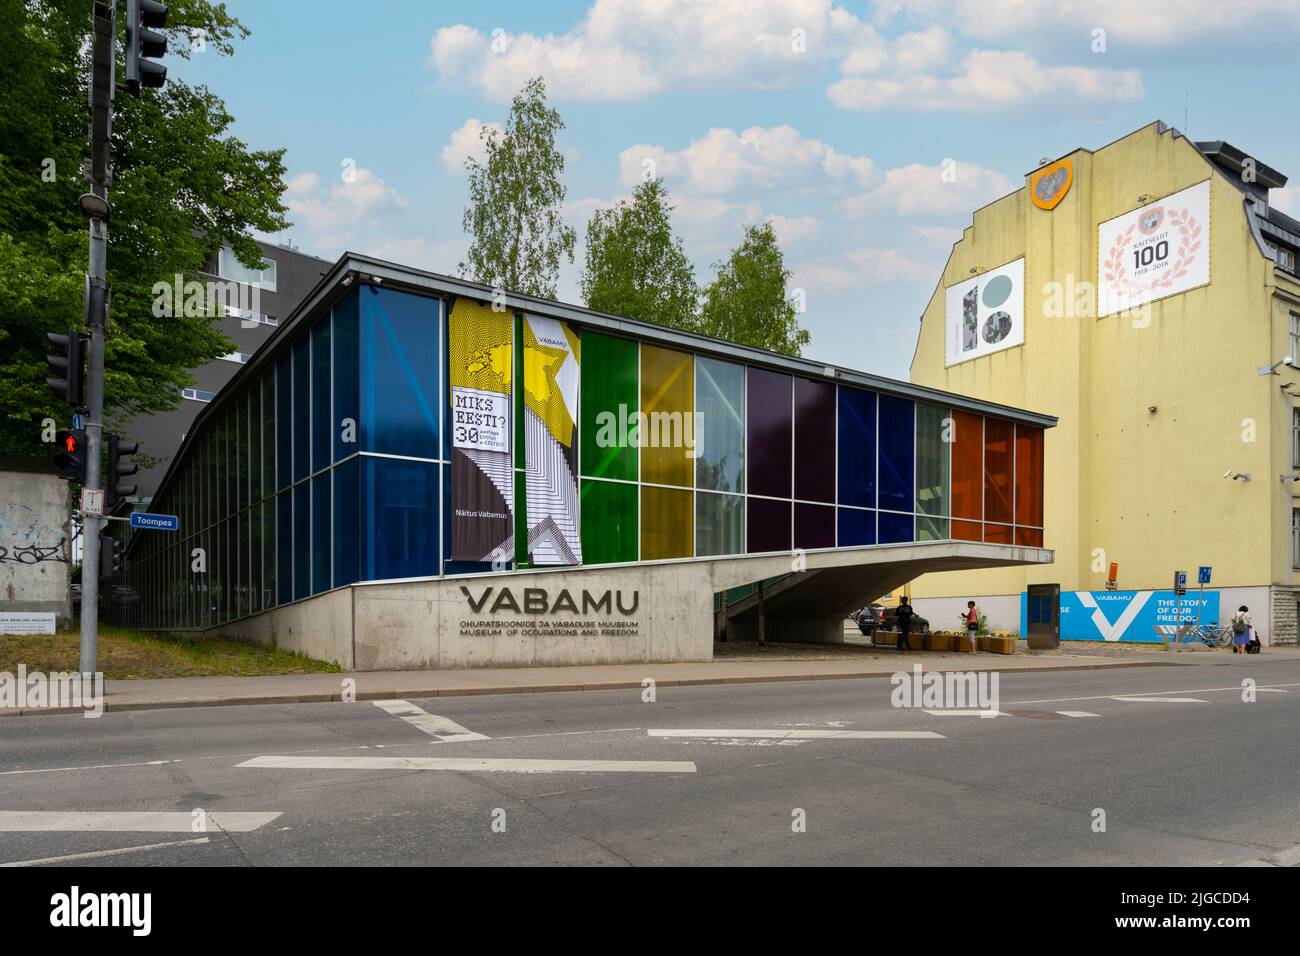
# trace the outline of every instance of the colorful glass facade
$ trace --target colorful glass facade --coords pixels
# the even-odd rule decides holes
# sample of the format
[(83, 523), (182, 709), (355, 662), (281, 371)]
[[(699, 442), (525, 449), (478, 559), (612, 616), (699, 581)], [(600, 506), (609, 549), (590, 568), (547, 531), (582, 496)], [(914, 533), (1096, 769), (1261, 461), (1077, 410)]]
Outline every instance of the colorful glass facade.
[[(576, 430), (577, 472), (544, 509), (535, 501), (529, 514), (576, 516), (582, 565), (590, 565), (950, 540), (1043, 546), (1043, 428), (1021, 421), (915, 397), (783, 369), (781, 359), (763, 366), (761, 353), (737, 350), (734, 357), (692, 351), (685, 336), (671, 346), (574, 319), (563, 327), (514, 322), (513, 343), (470, 351), (457, 360), (473, 369), (538, 369), (513, 376), (510, 413), (470, 452), (505, 493), (506, 506), (523, 510), (525, 458), (547, 451), (525, 442), (522, 406), (545, 411), (577, 384)], [(503, 570), (525, 565), (545, 522), (510, 514), (512, 562), (451, 561), (453, 521), (459, 520), (453, 450), (465, 447), (453, 428), (448, 332), (451, 299), (358, 282), (309, 322), (292, 324), (267, 358), (241, 373), (196, 423), (150, 510), (180, 516), (179, 534), (141, 533), (128, 542), (127, 579), (139, 594), (128, 623), (157, 628), (207, 628), (357, 582)], [(498, 476), (478, 451), (508, 452)], [(539, 470), (529, 494), (544, 494), (551, 486)]]

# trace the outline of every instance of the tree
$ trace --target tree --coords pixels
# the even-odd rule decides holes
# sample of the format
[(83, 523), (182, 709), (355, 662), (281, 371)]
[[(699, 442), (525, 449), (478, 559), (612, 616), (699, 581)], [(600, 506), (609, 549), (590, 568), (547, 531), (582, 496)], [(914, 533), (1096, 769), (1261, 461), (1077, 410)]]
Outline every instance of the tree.
[(480, 134), (486, 153), (486, 163), (468, 157), (470, 205), (464, 210), (462, 224), (472, 240), (466, 259), (459, 264), (460, 274), (496, 288), (553, 299), (562, 256), (573, 262), (577, 233), (562, 222), (560, 214), (567, 190), (561, 181), (565, 160), (556, 145), (556, 135), (565, 125), (557, 112), (546, 105), (544, 80), (538, 76), (530, 80), (514, 98), (503, 135), (485, 124)]
[(789, 274), (770, 222), (746, 228), (744, 240), (726, 262), (718, 263), (716, 278), (705, 290), (699, 325), (699, 332), (722, 339), (794, 356), (810, 341), (810, 333), (799, 326), (794, 301), (786, 298), (786, 284)]
[[(249, 231), (277, 232), (285, 228), (282, 150), (254, 151), (227, 133), (233, 120), (220, 99), (203, 87), (191, 87), (175, 78), (175, 69), (161, 90), (144, 90), (139, 100), (119, 90), (115, 98), (107, 278), (113, 289), (106, 345), (105, 408), (110, 424), (177, 407), (181, 388), (194, 382), (189, 371), (235, 348), (209, 316), (153, 315), (153, 285), (195, 275), (227, 243), (245, 265), (256, 266), (263, 258)], [(46, 333), (83, 325), (83, 279), (87, 266), (87, 226), (78, 209), (78, 196), (86, 190), (81, 164), (89, 154), (87, 84), (92, 0), (0, 0), (0, 20), (9, 38), (0, 65), (0, 453), (45, 454), (39, 422), (47, 416), (64, 423), (70, 411), (45, 386)], [(249, 32), (220, 5), (201, 0), (169, 0), (168, 61), (188, 56), (200, 37), (205, 49), (225, 56)], [(119, 3), (118, 78), (123, 77), (124, 5)]]
[(693, 268), (686, 256), (680, 238), (673, 237), (667, 191), (660, 177), (641, 182), (635, 190), (631, 204), (622, 200), (609, 209), (597, 210), (587, 226), (586, 267), (580, 283), (587, 307), (688, 331), (695, 331), (698, 290)]

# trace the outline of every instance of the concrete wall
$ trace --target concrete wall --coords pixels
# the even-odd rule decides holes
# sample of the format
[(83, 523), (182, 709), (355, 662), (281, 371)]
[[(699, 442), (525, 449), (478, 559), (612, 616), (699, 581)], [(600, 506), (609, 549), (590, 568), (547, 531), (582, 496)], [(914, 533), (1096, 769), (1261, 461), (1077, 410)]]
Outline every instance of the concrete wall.
[(346, 670), (354, 669), (352, 632), (353, 624), (353, 589), (343, 588), (285, 606), (211, 630), (207, 633), (254, 641), (301, 653), (314, 659), (334, 662)]
[(50, 465), (42, 459), (0, 459), (0, 609), (19, 612), (54, 612), (62, 625), (70, 620), (70, 552), (68, 484), (49, 471)]

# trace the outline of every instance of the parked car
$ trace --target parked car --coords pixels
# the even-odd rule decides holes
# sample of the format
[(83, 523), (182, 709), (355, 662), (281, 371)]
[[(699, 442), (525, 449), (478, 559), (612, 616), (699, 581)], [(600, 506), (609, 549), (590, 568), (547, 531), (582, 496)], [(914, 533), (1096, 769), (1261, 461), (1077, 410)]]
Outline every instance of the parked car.
[[(863, 635), (870, 636), (877, 630), (897, 630), (897, 607), (885, 607), (879, 604), (871, 604), (852, 612), (849, 616), (857, 625)], [(929, 621), (918, 614), (913, 613), (911, 634), (927, 634), (930, 629)]]

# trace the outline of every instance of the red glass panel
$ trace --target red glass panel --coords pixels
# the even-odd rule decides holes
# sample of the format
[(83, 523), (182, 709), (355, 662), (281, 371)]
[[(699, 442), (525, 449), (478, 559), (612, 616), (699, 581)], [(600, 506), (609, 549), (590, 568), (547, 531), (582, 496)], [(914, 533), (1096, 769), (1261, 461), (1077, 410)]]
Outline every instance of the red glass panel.
[[(953, 410), (952, 487), (951, 498), (952, 514), (954, 518), (981, 519), (983, 506), (982, 499), (982, 469), (984, 416), (968, 412)], [(964, 540), (982, 540), (977, 524), (974, 536), (953, 535)]]
[(1013, 528), (1009, 525), (1002, 525), (986, 523), (984, 526), (984, 541), (987, 543), (1012, 544), (1013, 538)]
[(953, 520), (951, 524), (951, 535), (954, 540), (982, 541), (982, 527), (980, 522)]
[(1043, 530), (1035, 528), (1016, 527), (1016, 544), (1021, 546), (1034, 547), (1043, 547)]
[(984, 520), (1012, 524), (1012, 463), (1014, 424), (1004, 420), (986, 417), (984, 428)]
[(1044, 430), (1017, 423), (1016, 428), (1015, 493), (1015, 520), (1018, 525), (1042, 527), (1044, 523), (1043, 497), (1044, 465)]

